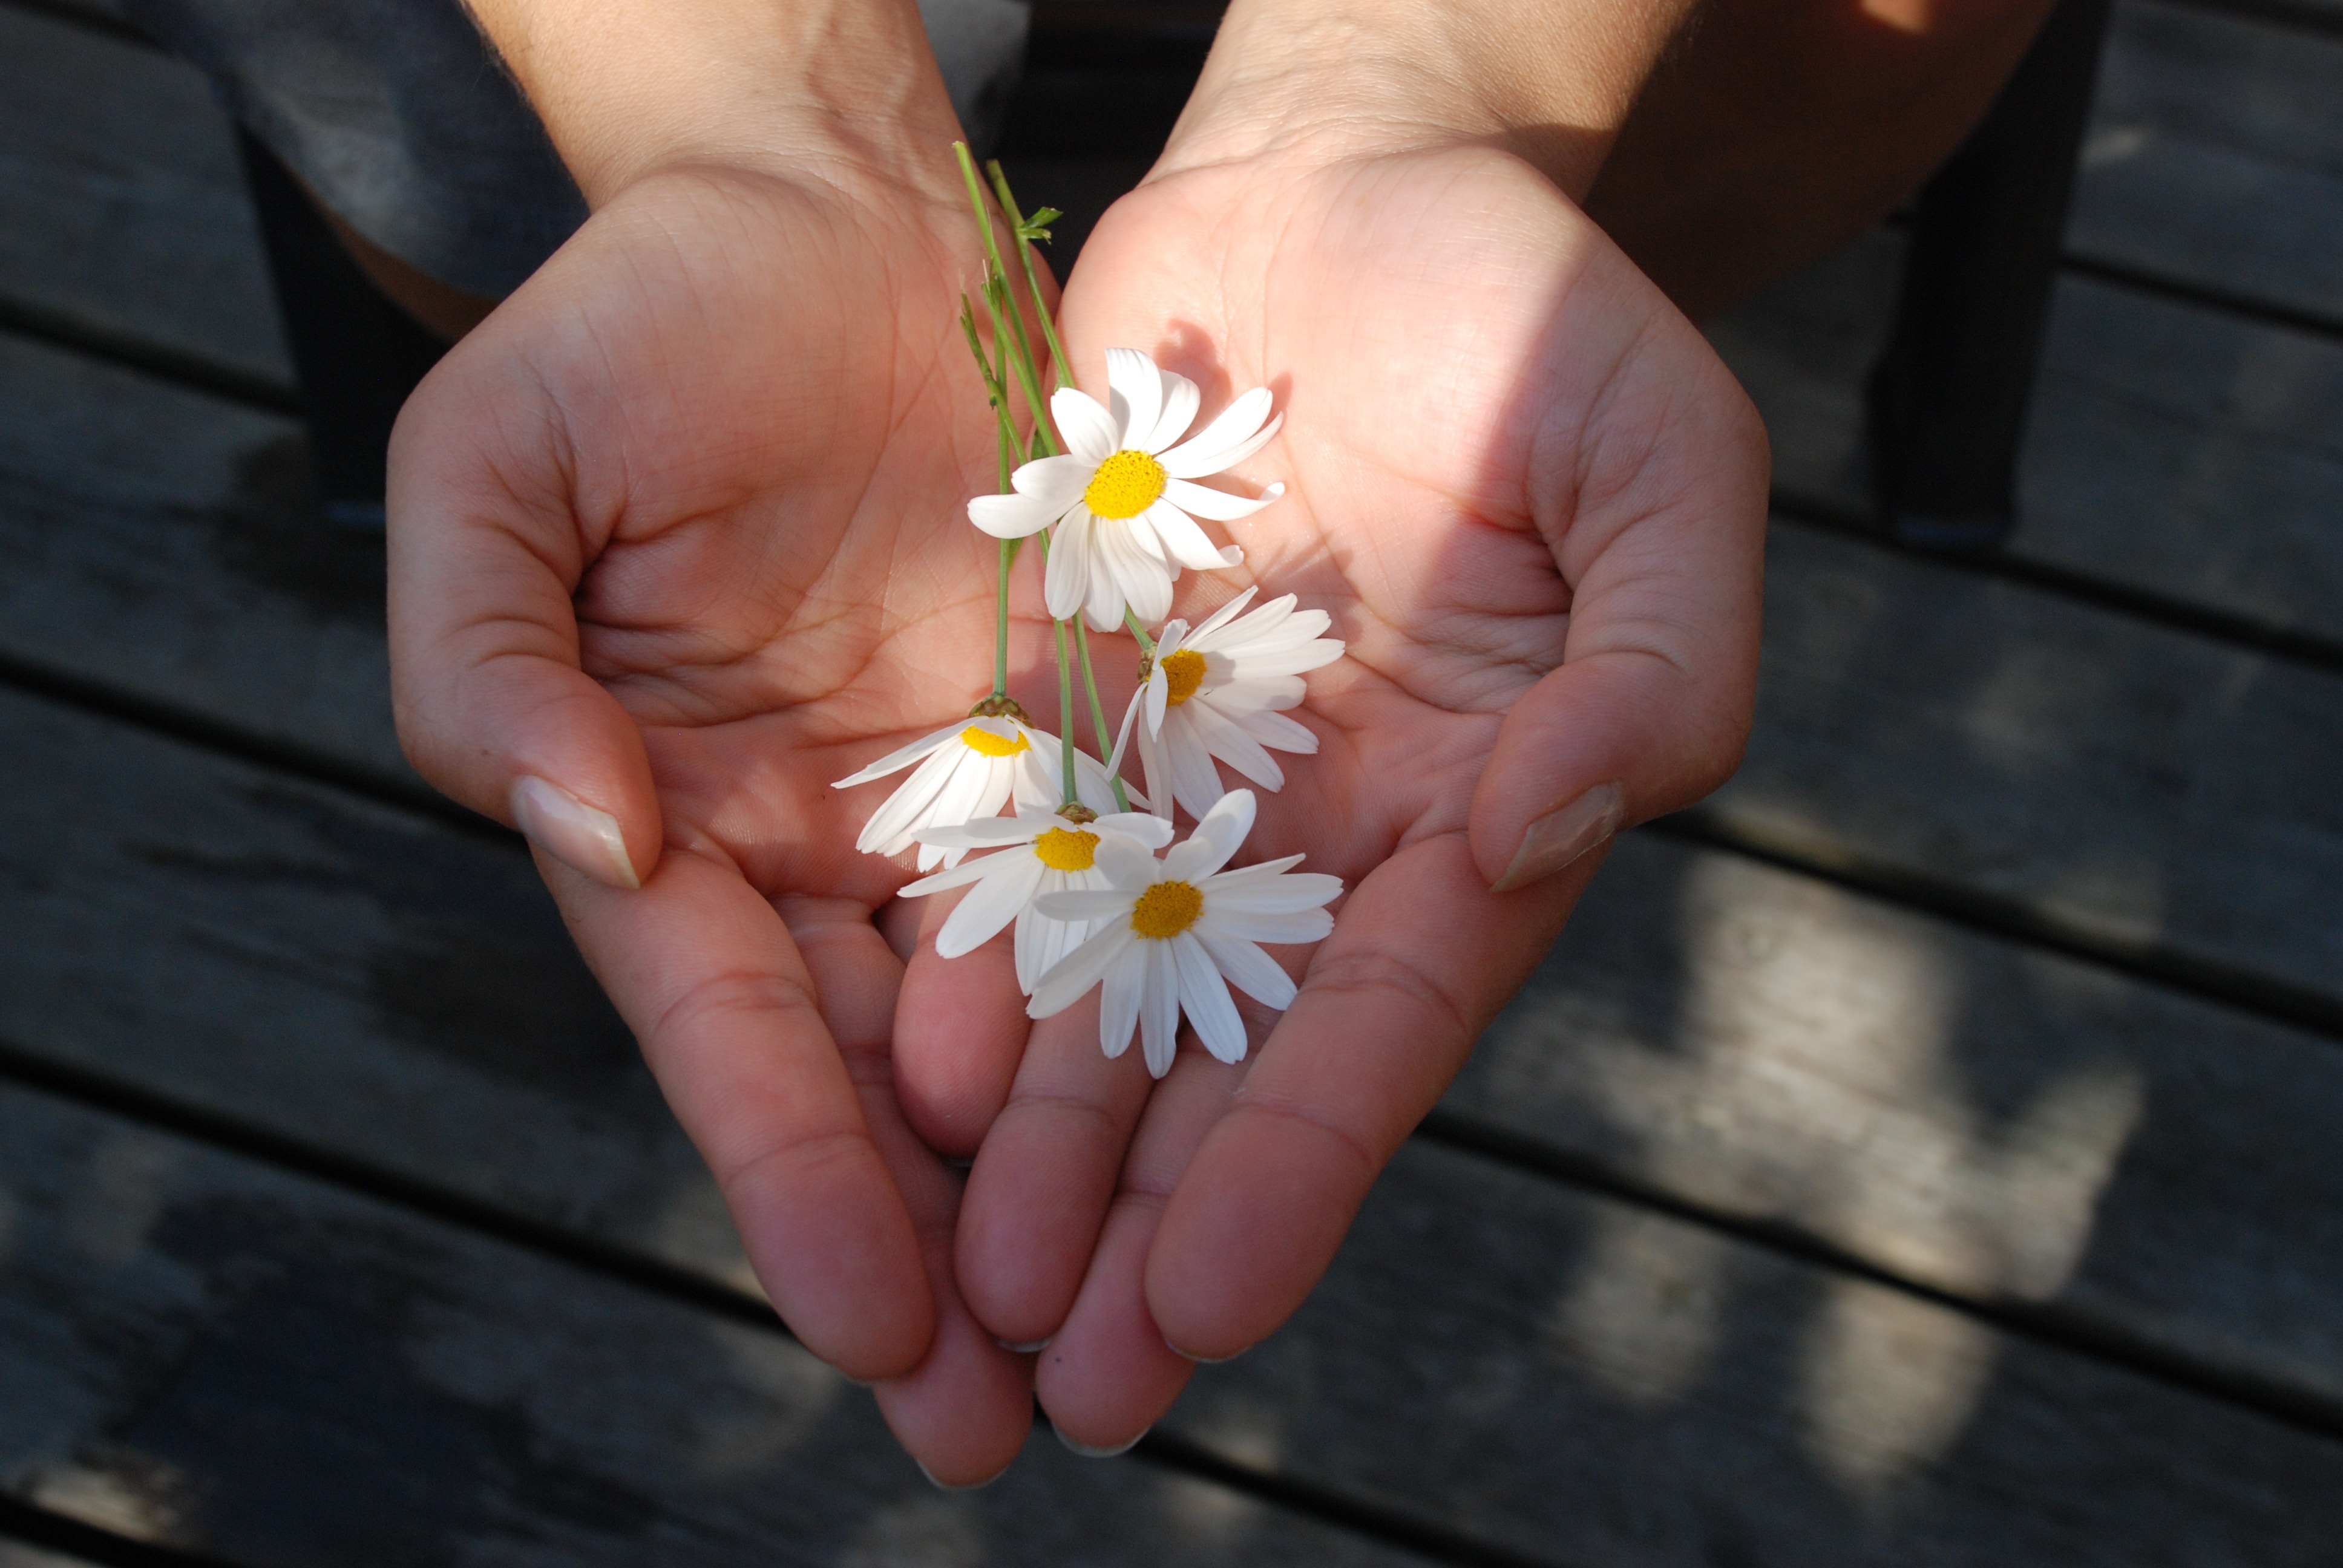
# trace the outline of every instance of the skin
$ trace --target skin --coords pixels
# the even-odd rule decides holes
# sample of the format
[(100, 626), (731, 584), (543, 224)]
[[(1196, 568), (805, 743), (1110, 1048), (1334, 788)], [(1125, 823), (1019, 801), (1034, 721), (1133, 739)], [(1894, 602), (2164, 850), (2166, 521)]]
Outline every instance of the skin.
[[(1005, 940), (946, 964), (931, 945), (950, 900), (894, 900), (912, 872), (851, 846), (897, 779), (841, 793), (828, 782), (967, 711), (990, 671), (993, 545), (960, 511), (994, 483), (993, 427), (955, 320), (980, 246), (944, 150), (956, 131), (908, 4), (673, 6), (486, 0), (478, 8), (597, 210), (582, 233), (447, 356), (405, 411), (391, 451), (391, 633), (400, 733), (417, 767), (457, 799), (504, 820), (516, 779), (544, 778), (618, 821), (641, 888), (625, 890), (538, 850), (563, 914), (721, 1186), (758, 1273), (789, 1326), (820, 1356), (870, 1382), (897, 1436), (939, 1482), (982, 1482), (1014, 1458), (1037, 1394), (1063, 1435), (1099, 1448), (1127, 1442), (1171, 1402), (1193, 1363), (1257, 1343), (1301, 1304), (1379, 1171), (1562, 926), (1600, 853), (1514, 892), (1492, 892), (1534, 821), (1609, 783), (1634, 822), (1698, 799), (1738, 760), (1754, 686), (1766, 450), (1754, 411), (1692, 326), (1578, 205), (1682, 19), (1681, 6), (1552, 6), (1554, 59), (1524, 61), (1489, 6), (1237, 5), (1165, 159), (1098, 227), (1066, 292), (1062, 319), (1076, 380), (1101, 394), (1103, 348), (1139, 346), (1201, 383), (1206, 414), (1254, 384), (1276, 390), (1286, 430), (1222, 487), (1287, 483), (1285, 499), (1231, 529), (1246, 566), (1180, 582), (1192, 618), (1254, 580), (1330, 611), (1351, 657), (1312, 676), (1300, 719), (1322, 742), (1262, 808), (1241, 861), (1300, 851), (1350, 889), (1326, 943), (1282, 953), (1302, 990), (1283, 1017), (1251, 1011), (1253, 1052), (1232, 1069), (1188, 1046), (1162, 1082), (1098, 1051), (1094, 1000), (1036, 1026), (1024, 1020)], [(1030, 552), (1012, 594), (1012, 691), (1054, 729), (1054, 678)], [(1128, 642), (1100, 642), (1110, 703), (1129, 692)]]

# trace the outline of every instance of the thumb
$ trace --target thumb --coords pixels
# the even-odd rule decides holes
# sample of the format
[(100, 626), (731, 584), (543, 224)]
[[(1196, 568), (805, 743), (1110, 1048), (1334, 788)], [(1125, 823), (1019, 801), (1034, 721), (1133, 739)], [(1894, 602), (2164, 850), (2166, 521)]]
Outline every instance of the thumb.
[(665, 835), (642, 735), (631, 715), (582, 668), (573, 595), (598, 545), (583, 535), (557, 417), (541, 388), (485, 353), (478, 332), (427, 377), (402, 413), (392, 439), (388, 477), (388, 601), (394, 708), (402, 747), (418, 772), (454, 799), (519, 829), (553, 858), (607, 886), (636, 888), (657, 865)]
[(1563, 869), (1630, 825), (1689, 806), (1726, 781), (1739, 763), (1750, 727), (1757, 667), (1765, 501), (1762, 462), (1755, 484), (1709, 499), (1695, 511), (1649, 515), (1608, 538), (1576, 583), (1564, 661), (1517, 699), (1503, 721), (1472, 804), (1469, 833), (1474, 864), (1496, 892), (1525, 887)]

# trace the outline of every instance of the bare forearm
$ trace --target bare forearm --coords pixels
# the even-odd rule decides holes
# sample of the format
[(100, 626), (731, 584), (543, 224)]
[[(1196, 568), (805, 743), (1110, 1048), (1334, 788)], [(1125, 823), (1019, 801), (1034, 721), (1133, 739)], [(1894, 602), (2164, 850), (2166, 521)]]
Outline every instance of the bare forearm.
[(748, 168), (803, 168), (809, 159), (858, 164), (895, 174), (931, 162), (958, 130), (912, 0), (468, 0), (474, 15), (518, 79), (590, 203), (598, 206), (640, 176), (662, 168), (705, 163)]
[(1534, 162), (1575, 198), (1585, 196), (1643, 87), (1700, 0), (1234, 0), (1166, 161), (1175, 166), (1269, 153), (1336, 156), (1472, 139), (1496, 141)]

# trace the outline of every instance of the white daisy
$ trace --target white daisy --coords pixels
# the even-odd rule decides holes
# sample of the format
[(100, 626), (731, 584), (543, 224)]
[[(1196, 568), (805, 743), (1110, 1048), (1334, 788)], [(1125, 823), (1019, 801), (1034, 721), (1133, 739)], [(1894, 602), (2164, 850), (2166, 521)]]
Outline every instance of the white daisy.
[[(920, 765), (869, 819), (857, 840), (857, 850), (890, 857), (910, 848), (921, 829), (953, 827), (996, 815), (1013, 796), (1019, 809), (1047, 811), (1061, 802), (1061, 774), (1059, 739), (1012, 718), (979, 716), (959, 721), (882, 758), (830, 787), (843, 789), (876, 780), (917, 761)], [(1083, 802), (1095, 810), (1120, 811), (1102, 766), (1086, 754), (1076, 752), (1077, 783)], [(966, 850), (922, 844), (917, 864), (923, 873), (941, 865), (958, 865)]]
[(1258, 786), (1280, 789), (1285, 776), (1268, 749), (1306, 755), (1318, 751), (1317, 737), (1281, 711), (1299, 705), (1306, 691), (1301, 674), (1340, 659), (1345, 644), (1323, 636), (1332, 620), (1324, 610), (1298, 610), (1291, 594), (1242, 615), (1256, 590), (1250, 588), (1192, 630), (1182, 618), (1163, 626), (1142, 682), (1133, 695), (1111, 769), (1135, 725), (1148, 791), (1157, 811), (1168, 819), (1174, 799), (1199, 819), (1226, 793), (1212, 759), (1220, 759)]
[(1022, 465), (1011, 477), (1016, 494), (979, 496), (969, 503), (969, 515), (979, 528), (1001, 538), (1024, 538), (1055, 523), (1045, 577), (1045, 598), (1051, 616), (1063, 619), (1082, 609), (1099, 630), (1121, 624), (1126, 605), (1143, 620), (1155, 622), (1170, 612), (1172, 583), (1181, 567), (1212, 570), (1241, 563), (1242, 550), (1213, 546), (1195, 518), (1234, 522), (1281, 497), (1281, 483), (1252, 501), (1190, 482), (1221, 473), (1258, 452), (1277, 432), (1282, 417), (1271, 417), (1272, 395), (1266, 387), (1246, 392), (1192, 439), (1174, 447), (1195, 416), (1201, 399), (1197, 386), (1134, 349), (1107, 350), (1111, 408), (1070, 387), (1056, 391), (1051, 410), (1069, 452)]
[(1110, 1059), (1127, 1050), (1136, 1026), (1151, 1075), (1161, 1078), (1172, 1066), (1182, 1010), (1209, 1051), (1224, 1062), (1242, 1060), (1248, 1048), (1245, 1028), (1227, 989), (1229, 982), (1272, 1009), (1290, 1006), (1297, 988), (1257, 943), (1299, 944), (1320, 940), (1332, 930), (1332, 918), (1322, 908), (1342, 890), (1338, 877), (1289, 873), (1299, 854), (1226, 872), (1221, 869), (1249, 832), (1256, 811), (1253, 793), (1240, 789), (1226, 795), (1205, 814), (1190, 838), (1159, 861), (1126, 837), (1102, 838), (1095, 856), (1109, 890), (1043, 895), (1034, 906), (1045, 916), (1061, 920), (1103, 920), (1103, 926), (1042, 977), (1029, 1003), (1028, 1015), (1040, 1020), (1061, 1011), (1101, 981), (1101, 1042)]
[(930, 876), (900, 889), (900, 897), (920, 896), (967, 884), (971, 887), (938, 933), (937, 951), (949, 960), (976, 950), (1014, 920), (1016, 970), (1021, 990), (1030, 995), (1041, 978), (1096, 930), (1097, 920), (1061, 920), (1042, 914), (1033, 907), (1037, 896), (1106, 889), (1111, 885), (1095, 862), (1101, 841), (1119, 835), (1150, 853), (1171, 842), (1171, 823), (1149, 813), (1078, 814), (1088, 820), (1075, 820), (1061, 813), (1021, 811), (1016, 815), (969, 822), (961, 827), (921, 829), (920, 842), (959, 850), (990, 849), (999, 851)]

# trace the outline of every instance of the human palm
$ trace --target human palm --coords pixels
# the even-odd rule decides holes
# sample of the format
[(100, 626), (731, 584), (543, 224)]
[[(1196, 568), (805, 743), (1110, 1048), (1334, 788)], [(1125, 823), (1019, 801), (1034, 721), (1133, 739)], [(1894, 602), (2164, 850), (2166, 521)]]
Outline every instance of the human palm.
[(1068, 286), (1063, 328), (1078, 380), (1097, 383), (1106, 346), (1141, 347), (1205, 387), (1206, 407), (1255, 384), (1277, 391), (1285, 429), (1239, 478), (1286, 483), (1285, 498), (1228, 531), (1247, 554), (1240, 570), (1182, 578), (1182, 608), (1202, 611), (1252, 579), (1331, 612), (1349, 658), (1312, 677), (1300, 718), (1321, 742), (1262, 803), (1246, 859), (1301, 852), (1352, 886), (1333, 938), (1290, 961), (1303, 989), (1284, 1020), (1253, 1010), (1250, 1061), (1229, 1069), (1190, 1044), (1163, 1084), (1097, 1052), (1093, 1011), (1023, 1028), (1001, 954), (983, 971), (916, 952), (898, 1009), (898, 1070), (915, 1123), (937, 1145), (977, 1153), (959, 1234), (958, 1279), (982, 1322), (1010, 1343), (1047, 1342), (1037, 1386), (1062, 1434), (1110, 1448), (1143, 1431), (1186, 1379), (1188, 1359), (1234, 1354), (1282, 1322), (1321, 1274), (1378, 1169), (1448, 1081), (1477, 1032), (1550, 942), (1599, 856), (1525, 891), (1493, 894), (1530, 823), (1598, 785), (1617, 783), (1632, 819), (1688, 804), (1730, 771), (1747, 722), (1765, 477), (1764, 442), (1745, 399), (1693, 328), (1542, 176), (1500, 153), (1464, 148), (1300, 169), (1225, 163), (1158, 176), (1109, 212)]

